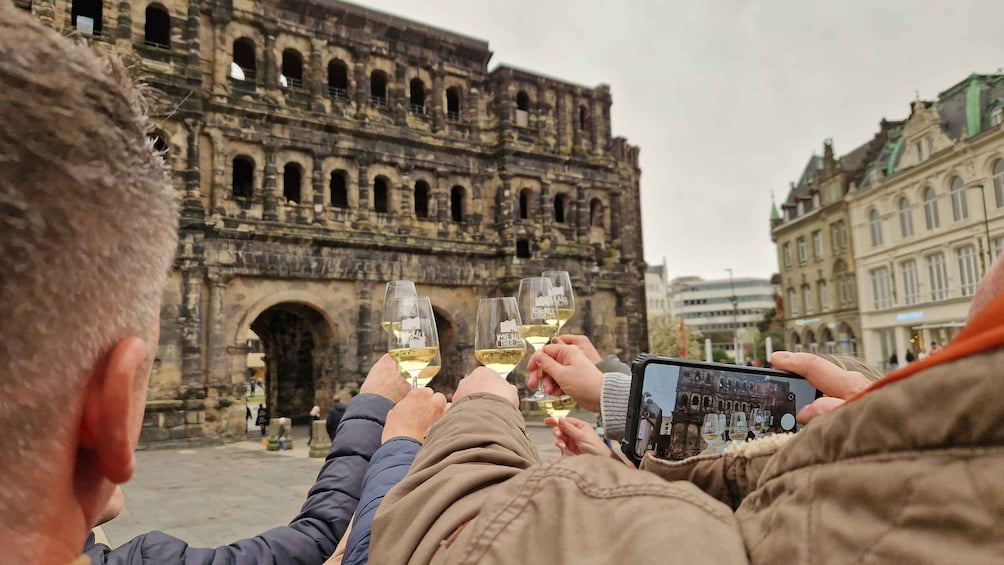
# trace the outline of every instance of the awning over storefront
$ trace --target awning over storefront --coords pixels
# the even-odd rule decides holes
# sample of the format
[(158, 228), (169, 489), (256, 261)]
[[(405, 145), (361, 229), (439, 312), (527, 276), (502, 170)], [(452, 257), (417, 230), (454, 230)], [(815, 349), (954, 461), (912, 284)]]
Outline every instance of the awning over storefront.
[(938, 323), (926, 324), (915, 326), (910, 329), (914, 330), (928, 330), (932, 329), (953, 328), (960, 328), (965, 326), (965, 322), (948, 322), (944, 323)]

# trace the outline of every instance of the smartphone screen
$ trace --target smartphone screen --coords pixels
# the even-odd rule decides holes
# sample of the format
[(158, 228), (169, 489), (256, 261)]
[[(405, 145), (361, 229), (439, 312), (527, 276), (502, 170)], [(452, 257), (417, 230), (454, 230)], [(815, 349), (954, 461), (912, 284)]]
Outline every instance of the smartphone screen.
[(797, 431), (796, 412), (817, 398), (817, 390), (801, 376), (769, 369), (648, 356), (635, 362), (624, 452), (637, 462), (650, 450), (659, 458), (677, 460), (701, 454), (721, 453), (728, 445), (775, 433)]

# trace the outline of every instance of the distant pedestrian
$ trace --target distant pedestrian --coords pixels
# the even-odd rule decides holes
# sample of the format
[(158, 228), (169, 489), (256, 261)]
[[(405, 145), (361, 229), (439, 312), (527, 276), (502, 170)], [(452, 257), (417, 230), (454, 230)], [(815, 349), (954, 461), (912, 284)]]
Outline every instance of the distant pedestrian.
[(898, 368), (898, 358), (897, 353), (893, 352), (889, 359), (889, 366), (890, 370), (894, 370)]
[(261, 427), (261, 434), (263, 438), (267, 432), (267, 426), (269, 422), (269, 415), (268, 408), (264, 404), (260, 403), (258, 408), (256, 421), (256, 425)]
[(252, 419), (252, 414), (250, 408), (250, 406), (246, 404), (246, 429), (249, 424), (250, 426), (250, 422)]
[(287, 425), (286, 427), (287, 419), (285, 418), (280, 418), (279, 421), (277, 433), (277, 441), (279, 446), (279, 450), (285, 450), (287, 443)]
[(326, 430), (332, 442), (335, 437), (339, 423), (347, 408), (345, 404), (341, 403), (339, 398), (336, 394), (333, 399), (333, 403), (330, 408), (326, 420)]
[(940, 344), (935, 341), (931, 341), (930, 353), (934, 353), (940, 350), (941, 348)]
[(310, 446), (313, 438), (313, 422), (320, 420), (320, 410), (319, 406), (314, 405), (309, 413), (310, 417), (308, 432), (308, 438), (307, 445)]
[(908, 349), (906, 355), (905, 354), (905, 359), (908, 364), (911, 363), (916, 360), (916, 357), (913, 352), (912, 349)]
[(252, 378), (250, 382), (250, 396), (254, 398), (256, 391), (256, 379)]

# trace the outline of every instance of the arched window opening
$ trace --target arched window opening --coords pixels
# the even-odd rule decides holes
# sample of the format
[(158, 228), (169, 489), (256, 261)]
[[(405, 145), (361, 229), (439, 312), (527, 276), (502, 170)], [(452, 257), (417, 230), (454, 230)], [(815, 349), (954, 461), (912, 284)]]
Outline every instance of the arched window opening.
[(456, 122), (460, 121), (461, 103), (460, 89), (454, 86), (447, 89), (446, 92), (447, 119), (450, 121)]
[(343, 171), (333, 171), (330, 176), (329, 186), (331, 205), (337, 208), (348, 208), (348, 195), (346, 175)]
[(690, 396), (685, 393), (680, 395), (679, 401), (679, 405), (682, 407), (686, 408), (690, 403)]
[(230, 75), (234, 80), (252, 82), (256, 81), (256, 63), (255, 46), (252, 40), (245, 38), (239, 38), (233, 42), (233, 59), (230, 70)]
[(554, 221), (557, 223), (566, 223), (566, 197), (562, 194), (557, 194), (554, 199)]
[(523, 189), (519, 194), (519, 215), (520, 219), (528, 219), (530, 214), (530, 199), (531, 197), (529, 189)]
[(414, 186), (414, 211), (417, 218), (429, 218), (429, 213), (430, 189), (429, 184), (424, 181), (418, 180)]
[(694, 410), (699, 410), (701, 405), (701, 397), (696, 394), (691, 397), (691, 408)]
[(940, 225), (938, 209), (935, 191), (932, 187), (927, 187), (924, 192), (923, 199), (924, 199), (925, 221), (925, 226), (927, 230), (937, 229)]
[(528, 94), (524, 91), (519, 91), (516, 98), (516, 125), (520, 127), (529, 127), (529, 117), (530, 99)]
[(578, 109), (578, 127), (580, 131), (584, 131), (587, 127), (588, 115), (588, 108), (584, 105), (580, 105)]
[(388, 188), (387, 180), (383, 177), (377, 177), (374, 182), (373, 196), (374, 198), (374, 210), (379, 213), (389, 213)]
[(328, 88), (329, 96), (337, 100), (347, 100), (349, 84), (348, 77), (348, 69), (344, 62), (337, 60), (330, 60), (328, 67)]
[(410, 96), (410, 109), (413, 114), (421, 116), (426, 114), (425, 103), (425, 86), (423, 81), (418, 78), (413, 78), (410, 82), (409, 86)]
[(590, 203), (590, 225), (593, 227), (604, 228), (604, 208), (602, 203), (599, 198), (593, 198)]
[(370, 78), (370, 87), (371, 105), (383, 108), (387, 107), (387, 74), (379, 69), (371, 73)]
[(301, 192), (302, 170), (298, 164), (294, 163), (288, 163), (284, 166), (283, 173), (283, 194), (287, 203), (292, 203), (299, 204), (301, 200)]
[(517, 258), (530, 258), (531, 254), (529, 240), (524, 238), (519, 238), (516, 243), (516, 254)]
[(103, 0), (73, 0), (71, 7), (71, 24), (76, 31), (82, 35), (87, 36), (100, 36), (102, 31)]
[(883, 238), (881, 226), (881, 221), (879, 213), (873, 208), (869, 213), (869, 224), (871, 239), (871, 243), (873, 247), (877, 247), (883, 245)]
[(450, 196), (451, 204), (451, 217), (454, 222), (462, 222), (464, 218), (465, 190), (462, 186), (452, 186)]
[(964, 182), (961, 177), (955, 176), (952, 181), (950, 190), (953, 215), (953, 221), (957, 222), (965, 220), (969, 218), (968, 203), (968, 199), (966, 194)]
[(144, 44), (149, 47), (161, 49), (170, 49), (170, 17), (166, 8), (159, 4), (151, 4), (146, 9), (145, 13), (144, 36)]
[(299, 52), (293, 49), (287, 49), (282, 52), (281, 73), (279, 79), (280, 87), (285, 88), (299, 89), (303, 88), (303, 59)]
[(909, 201), (906, 197), (902, 197), (899, 201), (898, 205), (899, 211), (899, 216), (901, 231), (901, 236), (905, 238), (913, 236), (914, 232), (912, 218), (912, 214)]
[(255, 163), (250, 157), (242, 156), (236, 156), (232, 162), (232, 196), (240, 198), (249, 198), (253, 197), (254, 176)]

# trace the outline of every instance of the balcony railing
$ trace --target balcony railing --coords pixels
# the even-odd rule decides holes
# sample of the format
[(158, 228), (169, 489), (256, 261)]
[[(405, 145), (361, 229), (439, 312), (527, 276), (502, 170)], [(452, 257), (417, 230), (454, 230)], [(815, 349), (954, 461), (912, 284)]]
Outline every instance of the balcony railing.
[(426, 116), (426, 107), (423, 105), (412, 104), (410, 107), (410, 110), (413, 115), (420, 116)]
[(447, 120), (451, 122), (459, 122), (461, 118), (460, 113), (459, 111), (448, 111), (447, 114)]
[(329, 96), (333, 99), (339, 101), (344, 101), (348, 100), (348, 94), (347, 89), (343, 88), (329, 86), (328, 89)]
[(376, 96), (370, 96), (370, 104), (375, 107), (380, 108), (387, 109), (387, 101), (386, 97)]

